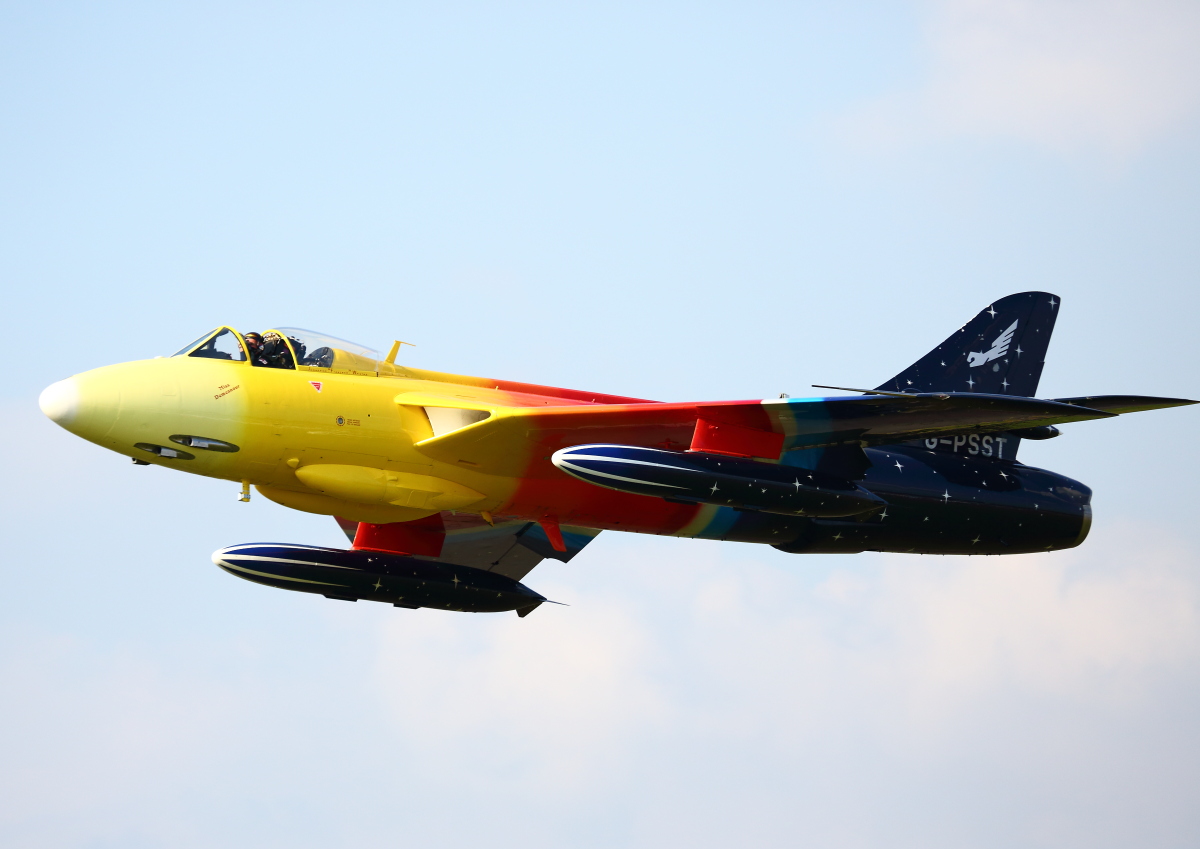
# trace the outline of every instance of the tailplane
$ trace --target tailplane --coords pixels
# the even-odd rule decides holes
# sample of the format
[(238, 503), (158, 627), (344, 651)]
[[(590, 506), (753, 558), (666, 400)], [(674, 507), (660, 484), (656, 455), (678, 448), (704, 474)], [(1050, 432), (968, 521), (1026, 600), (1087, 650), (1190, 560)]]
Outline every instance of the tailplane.
[(1042, 292), (1025, 292), (1008, 296), (993, 303), (925, 356), (881, 386), (876, 390), (896, 392), (973, 392), (1035, 397), (1060, 302), (1058, 296)]

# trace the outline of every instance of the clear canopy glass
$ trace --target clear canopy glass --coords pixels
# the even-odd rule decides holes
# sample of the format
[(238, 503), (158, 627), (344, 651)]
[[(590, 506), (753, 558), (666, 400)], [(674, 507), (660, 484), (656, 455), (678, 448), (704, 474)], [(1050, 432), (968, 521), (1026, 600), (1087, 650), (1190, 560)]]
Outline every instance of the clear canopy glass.
[(371, 359), (379, 359), (378, 351), (356, 343), (330, 335), (300, 328), (288, 327), (277, 327), (276, 331), (290, 338), (299, 339), (309, 352), (322, 347), (327, 347), (341, 350)]
[[(380, 357), (377, 351), (357, 343), (311, 330), (291, 327), (281, 327), (262, 332), (263, 340), (269, 344), (276, 334), (286, 339), (295, 355), (295, 364), (302, 367), (319, 368), (361, 373), (368, 372), (378, 374), (380, 370)], [(239, 335), (227, 326), (208, 333), (178, 351), (174, 356), (186, 356), (245, 361), (247, 356)], [(255, 365), (270, 365), (277, 368), (294, 368), (286, 356), (279, 363), (255, 360)], [(255, 348), (255, 357), (260, 358), (266, 347)]]
[(361, 371), (376, 371), (380, 354), (375, 350), (359, 344), (326, 334), (300, 328), (288, 327), (278, 327), (276, 331), (290, 340), (295, 351), (298, 363), (303, 366)]
[(222, 328), (193, 351), (188, 356), (195, 357), (241, 361), (247, 358), (241, 341), (235, 333), (228, 328)]
[(217, 331), (209, 331), (188, 344), (170, 356), (184, 356), (190, 351), (202, 342), (214, 335)]

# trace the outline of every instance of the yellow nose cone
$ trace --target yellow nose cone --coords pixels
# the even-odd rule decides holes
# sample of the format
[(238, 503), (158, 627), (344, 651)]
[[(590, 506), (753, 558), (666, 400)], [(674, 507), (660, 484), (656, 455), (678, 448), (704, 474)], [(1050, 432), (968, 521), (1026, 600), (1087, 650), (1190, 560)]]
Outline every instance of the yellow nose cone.
[(119, 414), (121, 393), (119, 385), (105, 369), (82, 373), (50, 385), (39, 396), (39, 405), (43, 413), (55, 423), (74, 434), (92, 441), (99, 441), (111, 430)]
[(79, 410), (79, 387), (75, 378), (70, 378), (49, 385), (39, 396), (39, 407), (44, 414), (57, 424), (67, 429), (74, 420)]

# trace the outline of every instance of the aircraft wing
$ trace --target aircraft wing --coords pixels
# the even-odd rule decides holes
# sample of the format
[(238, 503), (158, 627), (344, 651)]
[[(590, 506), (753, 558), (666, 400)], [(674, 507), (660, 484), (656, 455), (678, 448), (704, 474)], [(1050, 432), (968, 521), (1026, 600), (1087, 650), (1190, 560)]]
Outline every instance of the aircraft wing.
[[(488, 408), (489, 418), (417, 443), (416, 448), (431, 458), (494, 474), (535, 475), (542, 459), (549, 474), (549, 457), (557, 449), (584, 443), (605, 442), (679, 450), (690, 449), (776, 459), (785, 451), (848, 444), (869, 446), (958, 433), (989, 433), (1110, 417), (1118, 414), (1072, 403), (981, 393), (925, 393), (705, 403), (664, 403)], [(396, 402), (411, 403), (401, 394)]]
[[(435, 556), (414, 554), (420, 559), (465, 566), (496, 573), (519, 581), (546, 557), (567, 563), (599, 534), (600, 530), (564, 525), (560, 528), (567, 551), (556, 551), (539, 523), (522, 521), (498, 522), (491, 526), (476, 514), (457, 514), (446, 511), (438, 515), (434, 525), (440, 522), (444, 532), (439, 554)], [(338, 518), (338, 523), (352, 543), (358, 528), (358, 523)], [(421, 524), (428, 525), (428, 520), (421, 520)]]

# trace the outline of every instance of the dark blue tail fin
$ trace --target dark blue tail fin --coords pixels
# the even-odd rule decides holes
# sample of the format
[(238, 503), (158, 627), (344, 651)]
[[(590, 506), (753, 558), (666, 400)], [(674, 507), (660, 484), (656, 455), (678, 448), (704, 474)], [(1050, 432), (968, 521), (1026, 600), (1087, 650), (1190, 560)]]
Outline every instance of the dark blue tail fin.
[(1008, 296), (992, 304), (925, 356), (877, 389), (883, 391), (946, 391), (1035, 396), (1060, 303), (1058, 296), (1041, 292), (1026, 292)]

